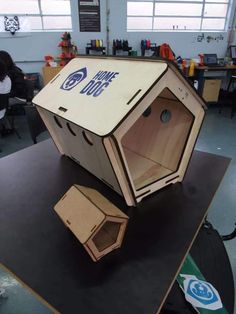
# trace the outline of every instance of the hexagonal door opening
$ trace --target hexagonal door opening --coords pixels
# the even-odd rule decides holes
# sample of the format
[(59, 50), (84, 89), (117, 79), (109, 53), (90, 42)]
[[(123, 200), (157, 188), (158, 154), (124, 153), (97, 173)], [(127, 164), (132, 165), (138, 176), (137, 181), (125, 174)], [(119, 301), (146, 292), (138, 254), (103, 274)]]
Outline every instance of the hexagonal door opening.
[(106, 221), (104, 224), (96, 234), (93, 238), (93, 240), (94, 244), (99, 252), (101, 252), (109, 247), (113, 245), (117, 242), (118, 236), (120, 231), (121, 223), (119, 223), (111, 221)]
[(194, 116), (168, 88), (165, 88), (157, 97), (147, 109), (126, 133), (122, 138), (121, 143), (133, 183), (137, 191), (173, 173), (177, 171), (194, 121)]

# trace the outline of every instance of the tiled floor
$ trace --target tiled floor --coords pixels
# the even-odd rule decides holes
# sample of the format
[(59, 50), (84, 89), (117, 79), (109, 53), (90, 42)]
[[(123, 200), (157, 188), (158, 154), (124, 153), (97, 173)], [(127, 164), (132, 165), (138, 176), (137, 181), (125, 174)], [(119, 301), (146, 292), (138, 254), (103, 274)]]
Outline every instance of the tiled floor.
[[(20, 115), (15, 117), (15, 126), (18, 132), (21, 137), (21, 139), (19, 139), (15, 133), (2, 137), (0, 135), (0, 158), (8, 155), (15, 152), (30, 146), (33, 145), (32, 139), (31, 139), (28, 126), (26, 120), (26, 116), (24, 115)], [(45, 132), (38, 137), (38, 141), (44, 140), (44, 139), (48, 138), (48, 134), (49, 133)]]
[[(236, 220), (236, 147), (236, 116), (232, 119), (230, 119), (230, 112), (228, 108), (223, 109), (222, 114), (218, 114), (218, 108), (212, 108), (207, 111), (205, 120), (196, 145), (196, 149), (216, 154), (227, 156), (233, 159), (223, 180), (214, 198), (209, 211), (208, 219), (221, 234), (227, 234), (233, 231)], [(22, 138), (18, 139), (16, 135), (12, 134), (6, 137), (0, 139), (0, 158), (14, 152), (32, 145), (25, 116), (18, 116), (16, 119), (16, 126)], [(236, 239), (224, 243), (226, 247), (230, 259), (234, 275), (234, 279), (236, 283)], [(40, 136), (39, 140), (43, 140), (49, 136), (46, 132)]]
[(44, 303), (39, 298), (35, 296), (29, 288), (21, 283), (17, 278), (6, 269), (0, 265), (0, 313), (5, 314), (31, 314), (35, 313), (42, 314), (53, 314), (54, 311), (52, 310)]

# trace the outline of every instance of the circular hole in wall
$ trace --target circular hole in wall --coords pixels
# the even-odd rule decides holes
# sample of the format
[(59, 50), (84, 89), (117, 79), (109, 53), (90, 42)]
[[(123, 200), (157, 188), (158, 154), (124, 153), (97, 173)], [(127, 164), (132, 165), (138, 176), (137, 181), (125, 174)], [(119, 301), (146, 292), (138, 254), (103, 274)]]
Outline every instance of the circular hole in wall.
[(171, 112), (167, 109), (166, 109), (162, 111), (160, 117), (161, 122), (164, 123), (168, 123), (170, 121), (171, 117)]

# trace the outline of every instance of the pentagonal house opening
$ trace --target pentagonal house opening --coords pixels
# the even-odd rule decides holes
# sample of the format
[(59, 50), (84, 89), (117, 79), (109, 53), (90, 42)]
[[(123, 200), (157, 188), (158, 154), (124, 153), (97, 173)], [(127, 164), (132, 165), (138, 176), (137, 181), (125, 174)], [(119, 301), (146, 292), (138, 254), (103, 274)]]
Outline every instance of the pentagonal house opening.
[(95, 246), (99, 252), (101, 252), (117, 243), (118, 238), (120, 230), (121, 224), (122, 223), (111, 221), (106, 221), (93, 238), (92, 241), (93, 241)]
[(121, 140), (122, 147), (134, 187), (138, 191), (147, 186), (176, 172), (180, 164), (181, 160), (194, 120), (194, 116), (172, 92), (167, 88), (165, 88), (125, 134)]

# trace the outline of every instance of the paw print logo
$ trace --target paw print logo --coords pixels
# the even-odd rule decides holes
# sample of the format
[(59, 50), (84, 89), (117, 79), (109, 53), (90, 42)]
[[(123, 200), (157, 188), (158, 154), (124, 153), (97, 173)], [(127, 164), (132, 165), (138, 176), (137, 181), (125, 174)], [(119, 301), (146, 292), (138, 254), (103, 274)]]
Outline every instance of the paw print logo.
[(180, 274), (180, 276), (185, 278), (183, 282), (183, 288), (186, 300), (190, 303), (191, 303), (193, 307), (198, 308), (202, 308), (211, 310), (215, 310), (223, 308), (223, 305), (220, 298), (218, 291), (208, 282), (203, 280), (199, 280), (196, 276), (192, 275), (184, 274)]
[(86, 68), (82, 68), (82, 69), (76, 71), (70, 74), (63, 83), (60, 88), (64, 90), (69, 91), (71, 90), (80, 83), (87, 77), (87, 70)]
[(219, 300), (211, 287), (208, 283), (201, 281), (194, 280), (190, 280), (187, 291), (187, 293), (191, 296), (196, 299), (203, 304), (210, 304), (215, 302)]

